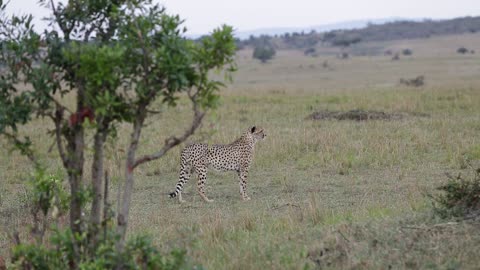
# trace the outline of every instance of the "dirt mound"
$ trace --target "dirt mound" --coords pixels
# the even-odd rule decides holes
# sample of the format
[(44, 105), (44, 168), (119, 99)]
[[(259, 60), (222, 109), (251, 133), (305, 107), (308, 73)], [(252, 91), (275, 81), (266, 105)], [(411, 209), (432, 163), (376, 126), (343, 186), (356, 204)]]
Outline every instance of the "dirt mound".
[(356, 121), (377, 120), (398, 120), (403, 118), (405, 114), (397, 113), (387, 113), (380, 111), (369, 111), (361, 110), (355, 109), (357, 110), (351, 110), (346, 112), (332, 111), (318, 111), (311, 114), (307, 119), (318, 120), (352, 120)]
[(419, 87), (424, 85), (425, 83), (425, 78), (422, 74), (422, 76), (418, 76), (414, 78), (408, 79), (401, 78), (399, 82), (404, 85), (408, 86)]

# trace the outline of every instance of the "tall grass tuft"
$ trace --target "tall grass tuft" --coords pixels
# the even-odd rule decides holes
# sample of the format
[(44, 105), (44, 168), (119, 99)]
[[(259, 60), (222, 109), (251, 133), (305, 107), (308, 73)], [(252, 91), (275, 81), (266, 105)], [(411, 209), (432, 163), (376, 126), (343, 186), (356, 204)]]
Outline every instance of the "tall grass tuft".
[(480, 216), (480, 168), (474, 172), (474, 176), (470, 179), (466, 178), (459, 174), (455, 177), (448, 175), (449, 181), (445, 184), (437, 188), (443, 193), (435, 195), (430, 195), (434, 203), (434, 212), (443, 218), (454, 217), (472, 218)]

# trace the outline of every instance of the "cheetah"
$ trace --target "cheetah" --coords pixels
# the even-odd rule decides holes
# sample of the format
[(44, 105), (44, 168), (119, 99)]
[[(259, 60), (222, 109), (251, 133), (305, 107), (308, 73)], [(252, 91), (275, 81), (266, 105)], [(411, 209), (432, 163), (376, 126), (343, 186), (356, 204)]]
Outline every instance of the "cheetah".
[(198, 173), (197, 189), (199, 194), (204, 201), (209, 202), (214, 202), (205, 195), (205, 186), (207, 178), (207, 168), (210, 167), (218, 171), (236, 171), (239, 177), (240, 191), (241, 196), (244, 201), (251, 200), (246, 192), (248, 171), (253, 159), (255, 144), (259, 141), (264, 139), (266, 135), (263, 129), (253, 126), (246, 131), (238, 140), (226, 145), (216, 145), (210, 146), (206, 144), (197, 143), (191, 144), (184, 148), (181, 154), (181, 165), (179, 179), (174, 192), (170, 193), (170, 198), (178, 197), (180, 202), (184, 202), (181, 194), (183, 187), (188, 181), (192, 173)]

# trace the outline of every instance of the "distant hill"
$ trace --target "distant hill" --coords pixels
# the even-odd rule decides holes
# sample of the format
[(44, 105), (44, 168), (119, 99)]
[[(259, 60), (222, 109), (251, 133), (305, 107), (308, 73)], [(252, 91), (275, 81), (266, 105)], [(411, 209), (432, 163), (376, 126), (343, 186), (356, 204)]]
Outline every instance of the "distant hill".
[(286, 33), (303, 32), (308, 33), (312, 31), (319, 32), (317, 33), (324, 32), (335, 30), (347, 30), (354, 29), (363, 28), (371, 24), (384, 24), (389, 22), (402, 21), (420, 21), (423, 19), (409, 19), (398, 17), (390, 17), (392, 18), (373, 19), (353, 20), (340, 22), (336, 23), (312, 26), (306, 27), (283, 27), (267, 28), (257, 29), (246, 31), (240, 31), (235, 33), (235, 37), (242, 39), (247, 39), (251, 36), (258, 37), (262, 35), (267, 35), (271, 36), (278, 35), (282, 35)]
[(359, 29), (332, 31), (325, 33), (323, 41), (335, 43), (335, 40), (357, 38), (361, 41), (380, 41), (406, 39), (427, 38), (431, 36), (459, 34), (480, 32), (480, 16), (477, 17), (467, 17), (444, 20), (403, 21), (391, 22), (379, 25), (375, 24), (368, 25), (367, 27)]
[(424, 38), (434, 36), (480, 32), (480, 16), (476, 17), (466, 17), (444, 20), (403, 20), (396, 18), (388, 19), (384, 19), (383, 23), (373, 20), (355, 21), (323, 26), (323, 29), (336, 28), (333, 30), (321, 31), (322, 28), (312, 29), (308, 32), (302, 31), (284, 32), (283, 34), (265, 35), (256, 36), (252, 35), (247, 39), (237, 41), (237, 47), (242, 48), (248, 46), (253, 46), (267, 42), (272, 43), (277, 49), (305, 49), (314, 47), (318, 43), (328, 46), (332, 46), (347, 47), (356, 43), (374, 41), (383, 41)]

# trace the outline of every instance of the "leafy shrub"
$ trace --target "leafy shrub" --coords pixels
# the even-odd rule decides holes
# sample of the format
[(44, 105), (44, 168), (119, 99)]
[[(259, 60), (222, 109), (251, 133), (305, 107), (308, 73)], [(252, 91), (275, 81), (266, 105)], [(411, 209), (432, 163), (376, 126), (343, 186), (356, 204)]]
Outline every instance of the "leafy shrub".
[(266, 61), (272, 59), (276, 52), (276, 51), (272, 44), (266, 43), (262, 44), (260, 44), (255, 47), (253, 54), (253, 58), (258, 59), (263, 63), (268, 62)]
[(457, 53), (461, 54), (465, 54), (469, 52), (469, 51), (468, 49), (464, 47), (461, 47), (457, 49)]
[[(113, 229), (109, 229), (107, 233), (107, 238), (93, 247), (87, 247), (87, 234), (79, 235), (74, 235), (69, 228), (63, 231), (57, 230), (52, 233), (49, 245), (27, 244), (22, 244), (18, 245), (13, 249), (12, 264), (11, 269), (111, 269), (151, 269), (168, 270), (179, 269), (186, 264), (186, 260), (185, 251), (174, 250), (167, 256), (162, 255), (156, 247), (155, 248), (147, 236), (135, 237), (129, 240), (124, 248), (123, 252), (119, 252), (115, 246), (116, 241), (116, 237)], [(74, 248), (74, 241), (80, 241), (86, 244), (79, 248), (81, 258), (74, 260), (75, 253)], [(78, 261), (78, 266), (73, 263)]]
[(335, 46), (347, 47), (354, 44), (361, 42), (362, 40), (361, 36), (360, 36), (356, 34), (339, 34), (341, 35), (336, 35), (331, 42), (332, 45)]
[(437, 188), (442, 193), (435, 195), (430, 195), (430, 197), (433, 201), (434, 205), (434, 212), (443, 218), (454, 217), (475, 217), (480, 215), (480, 169), (477, 169), (474, 175), (471, 179), (467, 179), (460, 175), (455, 177), (448, 175), (449, 181), (445, 184)]
[(338, 54), (337, 53), (337, 58), (340, 59), (347, 59), (349, 58), (349, 54), (346, 52), (342, 52)]
[(407, 48), (402, 50), (402, 54), (406, 56), (409, 56), (413, 54), (413, 51), (410, 49)]
[[(28, 204), (33, 220), (31, 235), (37, 240), (21, 243), (19, 238), (12, 250), (11, 269), (144, 269), (178, 269), (186, 264), (185, 251), (173, 250), (169, 255), (165, 256), (153, 245), (148, 237), (142, 236), (133, 236), (122, 249), (118, 248), (120, 236), (115, 225), (113, 210), (106, 206), (105, 215), (100, 225), (86, 222), (82, 227), (82, 233), (74, 233), (70, 227), (59, 229), (58, 217), (64, 214), (68, 209), (69, 196), (64, 189), (61, 181), (62, 177), (48, 173), (46, 169), (40, 166), (35, 168), (35, 171), (30, 181), (30, 188), (28, 192), (30, 200)], [(76, 195), (82, 197), (81, 202), (91, 201), (91, 193), (86, 189)], [(99, 232), (97, 235), (92, 232)], [(53, 226), (49, 226), (51, 222)]]
[(400, 84), (408, 86), (419, 87), (424, 85), (425, 83), (425, 77), (422, 75), (421, 75), (414, 78), (408, 79), (401, 78), (399, 82)]
[(305, 50), (304, 51), (304, 55), (307, 56), (317, 56), (316, 49), (312, 47), (309, 48)]
[(46, 216), (52, 208), (55, 213), (59, 211), (64, 212), (68, 210), (69, 195), (62, 185), (62, 181), (60, 177), (54, 174), (47, 174), (46, 170), (41, 167), (36, 168), (33, 176), (30, 181), (31, 187), (31, 202), (33, 206), (32, 212), (38, 212), (40, 211)]

